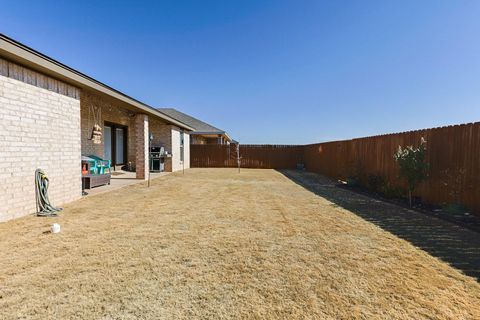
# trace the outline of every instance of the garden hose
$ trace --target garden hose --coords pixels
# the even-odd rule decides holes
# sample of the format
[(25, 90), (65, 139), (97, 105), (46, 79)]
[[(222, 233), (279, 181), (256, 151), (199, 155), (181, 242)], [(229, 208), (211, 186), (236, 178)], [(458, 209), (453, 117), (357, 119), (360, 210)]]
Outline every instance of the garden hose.
[(62, 208), (57, 208), (52, 206), (48, 196), (48, 192), (49, 180), (43, 170), (37, 169), (35, 172), (35, 182), (36, 196), (37, 216), (57, 216), (57, 212), (62, 210)]

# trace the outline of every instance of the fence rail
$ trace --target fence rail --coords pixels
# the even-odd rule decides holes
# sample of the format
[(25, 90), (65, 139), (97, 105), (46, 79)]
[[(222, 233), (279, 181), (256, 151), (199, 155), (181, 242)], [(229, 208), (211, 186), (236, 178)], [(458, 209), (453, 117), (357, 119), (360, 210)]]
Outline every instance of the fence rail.
[[(415, 193), (426, 202), (436, 204), (459, 202), (476, 213), (480, 214), (480, 122), (473, 123), (383, 135), (348, 140), (328, 142), (301, 146), (277, 145), (240, 145), (241, 164), (242, 168), (293, 169), (299, 163), (303, 163), (308, 171), (316, 172), (335, 179), (345, 179), (350, 176), (357, 176), (361, 184), (367, 186), (369, 178), (373, 175), (382, 177), (391, 188), (405, 189), (405, 182), (398, 177), (399, 169), (392, 156), (399, 146), (418, 145), (422, 136), (427, 140), (427, 159), (430, 166), (428, 179), (420, 185)], [(191, 145), (191, 167), (237, 167), (235, 146), (208, 145)]]

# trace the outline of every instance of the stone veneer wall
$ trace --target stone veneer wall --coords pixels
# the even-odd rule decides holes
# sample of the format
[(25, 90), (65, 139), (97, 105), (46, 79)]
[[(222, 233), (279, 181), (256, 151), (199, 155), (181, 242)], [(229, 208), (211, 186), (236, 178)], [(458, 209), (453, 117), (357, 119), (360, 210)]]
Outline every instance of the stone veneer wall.
[(34, 176), (35, 171), (38, 167), (44, 170), (50, 180), (49, 195), (53, 204), (57, 206), (81, 198), (80, 137), (80, 112), (79, 89), (12, 63), (0, 59), (0, 201), (2, 205), (0, 209), (0, 221), (5, 221), (36, 212)]

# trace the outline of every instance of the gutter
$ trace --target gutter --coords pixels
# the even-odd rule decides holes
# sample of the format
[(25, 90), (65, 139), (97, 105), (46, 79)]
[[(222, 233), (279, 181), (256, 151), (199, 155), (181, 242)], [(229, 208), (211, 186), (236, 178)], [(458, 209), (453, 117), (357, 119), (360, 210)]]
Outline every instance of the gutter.
[(191, 131), (195, 129), (159, 111), (154, 108), (119, 91), (74, 69), (67, 66), (51, 58), (0, 33), (0, 55), (20, 64), (34, 69), (45, 74), (79, 87), (92, 89), (117, 99), (135, 107), (143, 111), (148, 114), (153, 115), (179, 127)]

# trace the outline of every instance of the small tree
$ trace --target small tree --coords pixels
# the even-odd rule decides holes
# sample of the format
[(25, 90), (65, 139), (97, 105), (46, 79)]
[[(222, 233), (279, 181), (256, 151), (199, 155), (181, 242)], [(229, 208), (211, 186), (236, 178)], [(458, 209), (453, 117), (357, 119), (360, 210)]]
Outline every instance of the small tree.
[(425, 180), (428, 174), (428, 164), (426, 161), (426, 142), (422, 136), (421, 142), (419, 147), (408, 146), (404, 149), (400, 146), (394, 155), (394, 159), (398, 164), (400, 168), (400, 175), (407, 180), (408, 188), (408, 195), (410, 207), (412, 206), (412, 194), (419, 183)]

